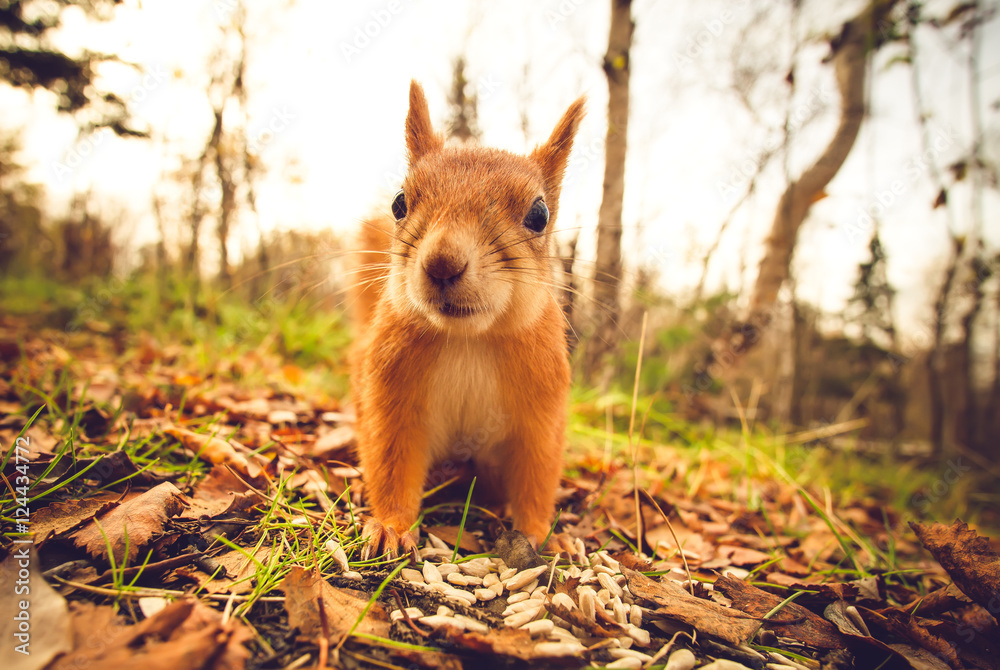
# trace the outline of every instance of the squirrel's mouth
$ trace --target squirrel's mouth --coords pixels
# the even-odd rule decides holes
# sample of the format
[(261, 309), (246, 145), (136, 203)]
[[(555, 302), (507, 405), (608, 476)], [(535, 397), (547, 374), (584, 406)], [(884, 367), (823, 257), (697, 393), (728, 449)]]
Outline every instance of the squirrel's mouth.
[(471, 316), (479, 312), (476, 308), (466, 305), (459, 305), (448, 302), (443, 302), (438, 305), (438, 310), (445, 316), (456, 318), (461, 318)]

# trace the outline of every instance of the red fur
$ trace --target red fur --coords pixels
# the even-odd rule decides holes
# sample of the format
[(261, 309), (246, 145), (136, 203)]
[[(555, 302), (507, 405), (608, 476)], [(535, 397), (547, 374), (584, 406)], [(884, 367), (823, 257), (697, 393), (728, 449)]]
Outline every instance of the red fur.
[[(352, 384), (357, 410), (358, 451), (364, 476), (365, 496), (373, 514), (365, 528), (368, 554), (415, 547), (410, 529), (418, 517), (424, 484), (433, 468), (473, 464), (485, 490), (496, 491), (509, 505), (516, 528), (539, 541), (548, 533), (561, 467), (570, 374), (563, 317), (551, 286), (551, 236), (563, 174), (583, 109), (582, 98), (569, 108), (548, 140), (527, 157), (476, 146), (447, 147), (433, 130), (422, 88), (412, 83), (406, 129), (410, 168), (403, 186), (408, 214), (398, 223), (387, 217), (368, 223), (362, 242), (367, 252), (359, 261), (388, 260), (388, 266), (366, 270), (356, 299), (359, 334), (352, 352)], [(523, 226), (525, 217), (540, 197), (551, 212), (548, 225), (540, 235)], [(442, 271), (453, 279), (441, 284)]]

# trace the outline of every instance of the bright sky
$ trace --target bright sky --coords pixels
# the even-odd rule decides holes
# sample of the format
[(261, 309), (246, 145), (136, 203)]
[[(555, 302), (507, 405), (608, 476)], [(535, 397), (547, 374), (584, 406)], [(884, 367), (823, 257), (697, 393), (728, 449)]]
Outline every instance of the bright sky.
[[(478, 83), (484, 143), (521, 152), (544, 140), (565, 108), (581, 93), (589, 97), (589, 113), (580, 131), (560, 208), (560, 228), (582, 227), (581, 252), (590, 255), (601, 190), (607, 90), (600, 64), (606, 46), (609, 12), (606, 0), (513, 0), (503, 3), (415, 0), (380, 0), (346, 3), (317, 0), (250, 4), (248, 69), (251, 130), (269, 174), (257, 193), (262, 228), (349, 230), (398, 186), (403, 166), (403, 127), (410, 78), (424, 83), (433, 117), (443, 124), (454, 56), (466, 54), (470, 78)], [(774, 141), (728, 90), (728, 54), (758, 4), (745, 0), (678, 3), (636, 0), (625, 215), (627, 259), (657, 264), (667, 290), (681, 296), (697, 283), (701, 258), (746, 182), (740, 170), (753, 171), (763, 148)], [(113, 53), (142, 69), (106, 66), (106, 84), (130, 102), (135, 119), (155, 129), (158, 142), (124, 140), (105, 133), (79, 140), (72, 120), (55, 115), (51, 96), (0, 88), (0, 108), (6, 127), (23, 127), (26, 160), (34, 162), (33, 177), (46, 184), (55, 203), (67, 203), (73, 192), (91, 189), (98, 201), (124, 207), (131, 213), (124, 234), (136, 245), (157, 238), (149, 202), (155, 185), (176, 166), (178, 153), (197, 156), (211, 127), (206, 65), (237, 0), (127, 0), (112, 23), (89, 25), (81, 15), (68, 14), (58, 44)], [(926, 318), (927, 289), (938, 278), (946, 242), (943, 209), (928, 209), (935, 195), (923, 165), (906, 66), (885, 67), (889, 51), (873, 69), (872, 114), (850, 158), (802, 230), (795, 266), (800, 295), (835, 312), (850, 294), (857, 262), (865, 258), (868, 235), (858, 218), (884, 200), (880, 229), (890, 255), (890, 279), (900, 290), (900, 318), (917, 330)], [(928, 31), (923, 40), (922, 83), (934, 109), (935, 159), (946, 166), (969, 142), (968, 85), (962, 50), (949, 57), (940, 37)], [(785, 177), (777, 160), (765, 172), (756, 194), (733, 220), (712, 263), (709, 288), (751, 282)], [(835, 128), (837, 96), (830, 68), (816, 66), (827, 50), (816, 38), (800, 55), (796, 108), (814, 121), (803, 123), (789, 165), (794, 174), (812, 161)], [(981, 70), (984, 108), (1000, 96), (1000, 22), (993, 20), (984, 36)], [(850, 16), (861, 3), (812, 3), (802, 13), (801, 33), (817, 38)], [(773, 128), (782, 124), (785, 92), (780, 76), (759, 91), (763, 121)], [(760, 32), (759, 61), (787, 62), (790, 40)], [(997, 194), (988, 194), (986, 236), (992, 245), (1000, 245)], [(256, 238), (254, 227), (244, 226), (233, 249), (248, 248)], [(956, 188), (958, 226), (967, 226), (969, 208)], [(994, 138), (985, 148), (998, 158), (996, 112), (989, 113)], [(521, 110), (528, 110), (528, 138), (520, 127)]]

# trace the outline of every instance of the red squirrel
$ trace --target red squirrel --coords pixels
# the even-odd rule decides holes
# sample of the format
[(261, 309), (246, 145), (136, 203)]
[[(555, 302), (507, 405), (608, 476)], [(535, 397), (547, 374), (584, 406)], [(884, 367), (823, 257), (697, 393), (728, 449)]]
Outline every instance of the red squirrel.
[(357, 450), (363, 473), (364, 495), (372, 513), (363, 526), (364, 558), (402, 551), (415, 554), (417, 537), (414, 532), (426, 479), (436, 463), (472, 465), (477, 476), (476, 491), (508, 504), (514, 526), (536, 543), (546, 539), (554, 513), (555, 495), (561, 473), (570, 373), (563, 315), (554, 293), (552, 228), (557, 216), (561, 184), (575, 135), (584, 112), (584, 97), (571, 104), (547, 140), (526, 156), (474, 145), (449, 146), (433, 129), (424, 92), (417, 82), (411, 82), (405, 130), (409, 172), (391, 204), (391, 213), (366, 223), (362, 232), (363, 257), (354, 298), (357, 335), (351, 356), (351, 384), (357, 412)]

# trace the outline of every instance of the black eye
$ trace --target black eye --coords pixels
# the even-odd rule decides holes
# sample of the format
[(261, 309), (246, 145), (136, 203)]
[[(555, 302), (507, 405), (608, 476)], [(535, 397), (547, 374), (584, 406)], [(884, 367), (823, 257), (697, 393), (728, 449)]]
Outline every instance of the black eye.
[(407, 213), (407, 207), (404, 193), (401, 189), (395, 196), (391, 205), (391, 211), (397, 222), (405, 217)]
[(524, 220), (523, 225), (534, 233), (541, 233), (545, 228), (549, 219), (549, 211), (543, 200), (539, 198), (534, 203)]

